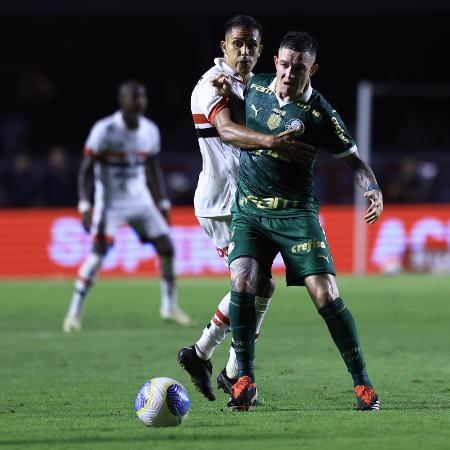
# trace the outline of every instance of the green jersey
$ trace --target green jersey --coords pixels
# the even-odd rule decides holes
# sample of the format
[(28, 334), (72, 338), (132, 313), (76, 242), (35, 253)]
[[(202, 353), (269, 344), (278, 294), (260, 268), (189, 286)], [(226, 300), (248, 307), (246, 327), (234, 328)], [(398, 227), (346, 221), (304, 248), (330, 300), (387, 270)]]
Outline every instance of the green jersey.
[[(291, 128), (296, 128), (298, 139), (313, 146), (327, 148), (335, 157), (344, 157), (356, 151), (356, 145), (339, 115), (318, 91), (312, 89), (309, 84), (302, 97), (296, 101), (287, 103), (279, 99), (275, 93), (275, 74), (258, 74), (250, 79), (244, 91), (246, 122), (247, 127), (266, 134), (277, 134)], [(313, 174), (315, 159), (304, 163), (297, 163), (273, 150), (241, 151), (237, 201), (235, 207), (236, 211), (270, 217), (286, 217), (318, 212), (320, 204), (313, 192)]]

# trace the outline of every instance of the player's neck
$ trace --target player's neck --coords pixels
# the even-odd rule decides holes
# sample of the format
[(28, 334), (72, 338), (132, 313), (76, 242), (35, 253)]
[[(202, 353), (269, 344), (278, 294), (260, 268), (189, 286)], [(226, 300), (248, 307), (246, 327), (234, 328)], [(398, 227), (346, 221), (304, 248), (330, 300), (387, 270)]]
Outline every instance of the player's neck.
[(292, 102), (298, 99), (303, 95), (304, 91), (304, 89), (298, 91), (294, 94), (289, 95), (289, 94), (284, 93), (276, 87), (275, 88), (275, 92), (276, 94), (282, 101), (287, 102)]
[(124, 112), (122, 112), (122, 116), (127, 128), (131, 129), (135, 129), (138, 128), (139, 124), (139, 116), (134, 114), (127, 114)]

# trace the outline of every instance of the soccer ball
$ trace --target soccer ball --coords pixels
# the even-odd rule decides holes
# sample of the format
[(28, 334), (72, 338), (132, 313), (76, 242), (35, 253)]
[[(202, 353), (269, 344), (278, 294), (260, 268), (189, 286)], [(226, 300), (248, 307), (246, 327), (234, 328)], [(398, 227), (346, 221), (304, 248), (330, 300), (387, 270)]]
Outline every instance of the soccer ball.
[(157, 377), (150, 380), (141, 386), (136, 396), (134, 408), (139, 420), (149, 427), (163, 427), (176, 426), (180, 425), (188, 413), (190, 402), (186, 389), (178, 382), (172, 378), (162, 377)]

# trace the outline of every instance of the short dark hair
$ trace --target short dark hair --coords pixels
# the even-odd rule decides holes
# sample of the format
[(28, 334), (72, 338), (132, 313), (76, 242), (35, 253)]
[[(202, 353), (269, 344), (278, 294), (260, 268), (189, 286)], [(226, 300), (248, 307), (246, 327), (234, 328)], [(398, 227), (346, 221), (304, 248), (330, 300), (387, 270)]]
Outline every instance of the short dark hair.
[(280, 44), (279, 48), (285, 48), (304, 53), (304, 52), (308, 52), (316, 57), (318, 46), (318, 42), (312, 35), (307, 32), (295, 31), (288, 31), (283, 37)]
[(253, 28), (258, 30), (261, 37), (264, 30), (260, 22), (253, 17), (246, 15), (236, 15), (227, 20), (225, 24), (225, 34), (230, 30), (235, 27)]

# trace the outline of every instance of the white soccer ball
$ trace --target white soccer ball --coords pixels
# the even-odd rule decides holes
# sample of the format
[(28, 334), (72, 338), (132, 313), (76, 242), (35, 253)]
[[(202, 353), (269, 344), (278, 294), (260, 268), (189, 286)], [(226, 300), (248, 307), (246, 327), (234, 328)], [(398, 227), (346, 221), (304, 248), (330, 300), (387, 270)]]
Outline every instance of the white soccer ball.
[(135, 399), (135, 410), (138, 417), (146, 426), (153, 427), (163, 427), (176, 426), (180, 425), (188, 413), (190, 402), (188, 394), (185, 388), (178, 382), (172, 378), (162, 377), (157, 377), (150, 380), (141, 386)]

